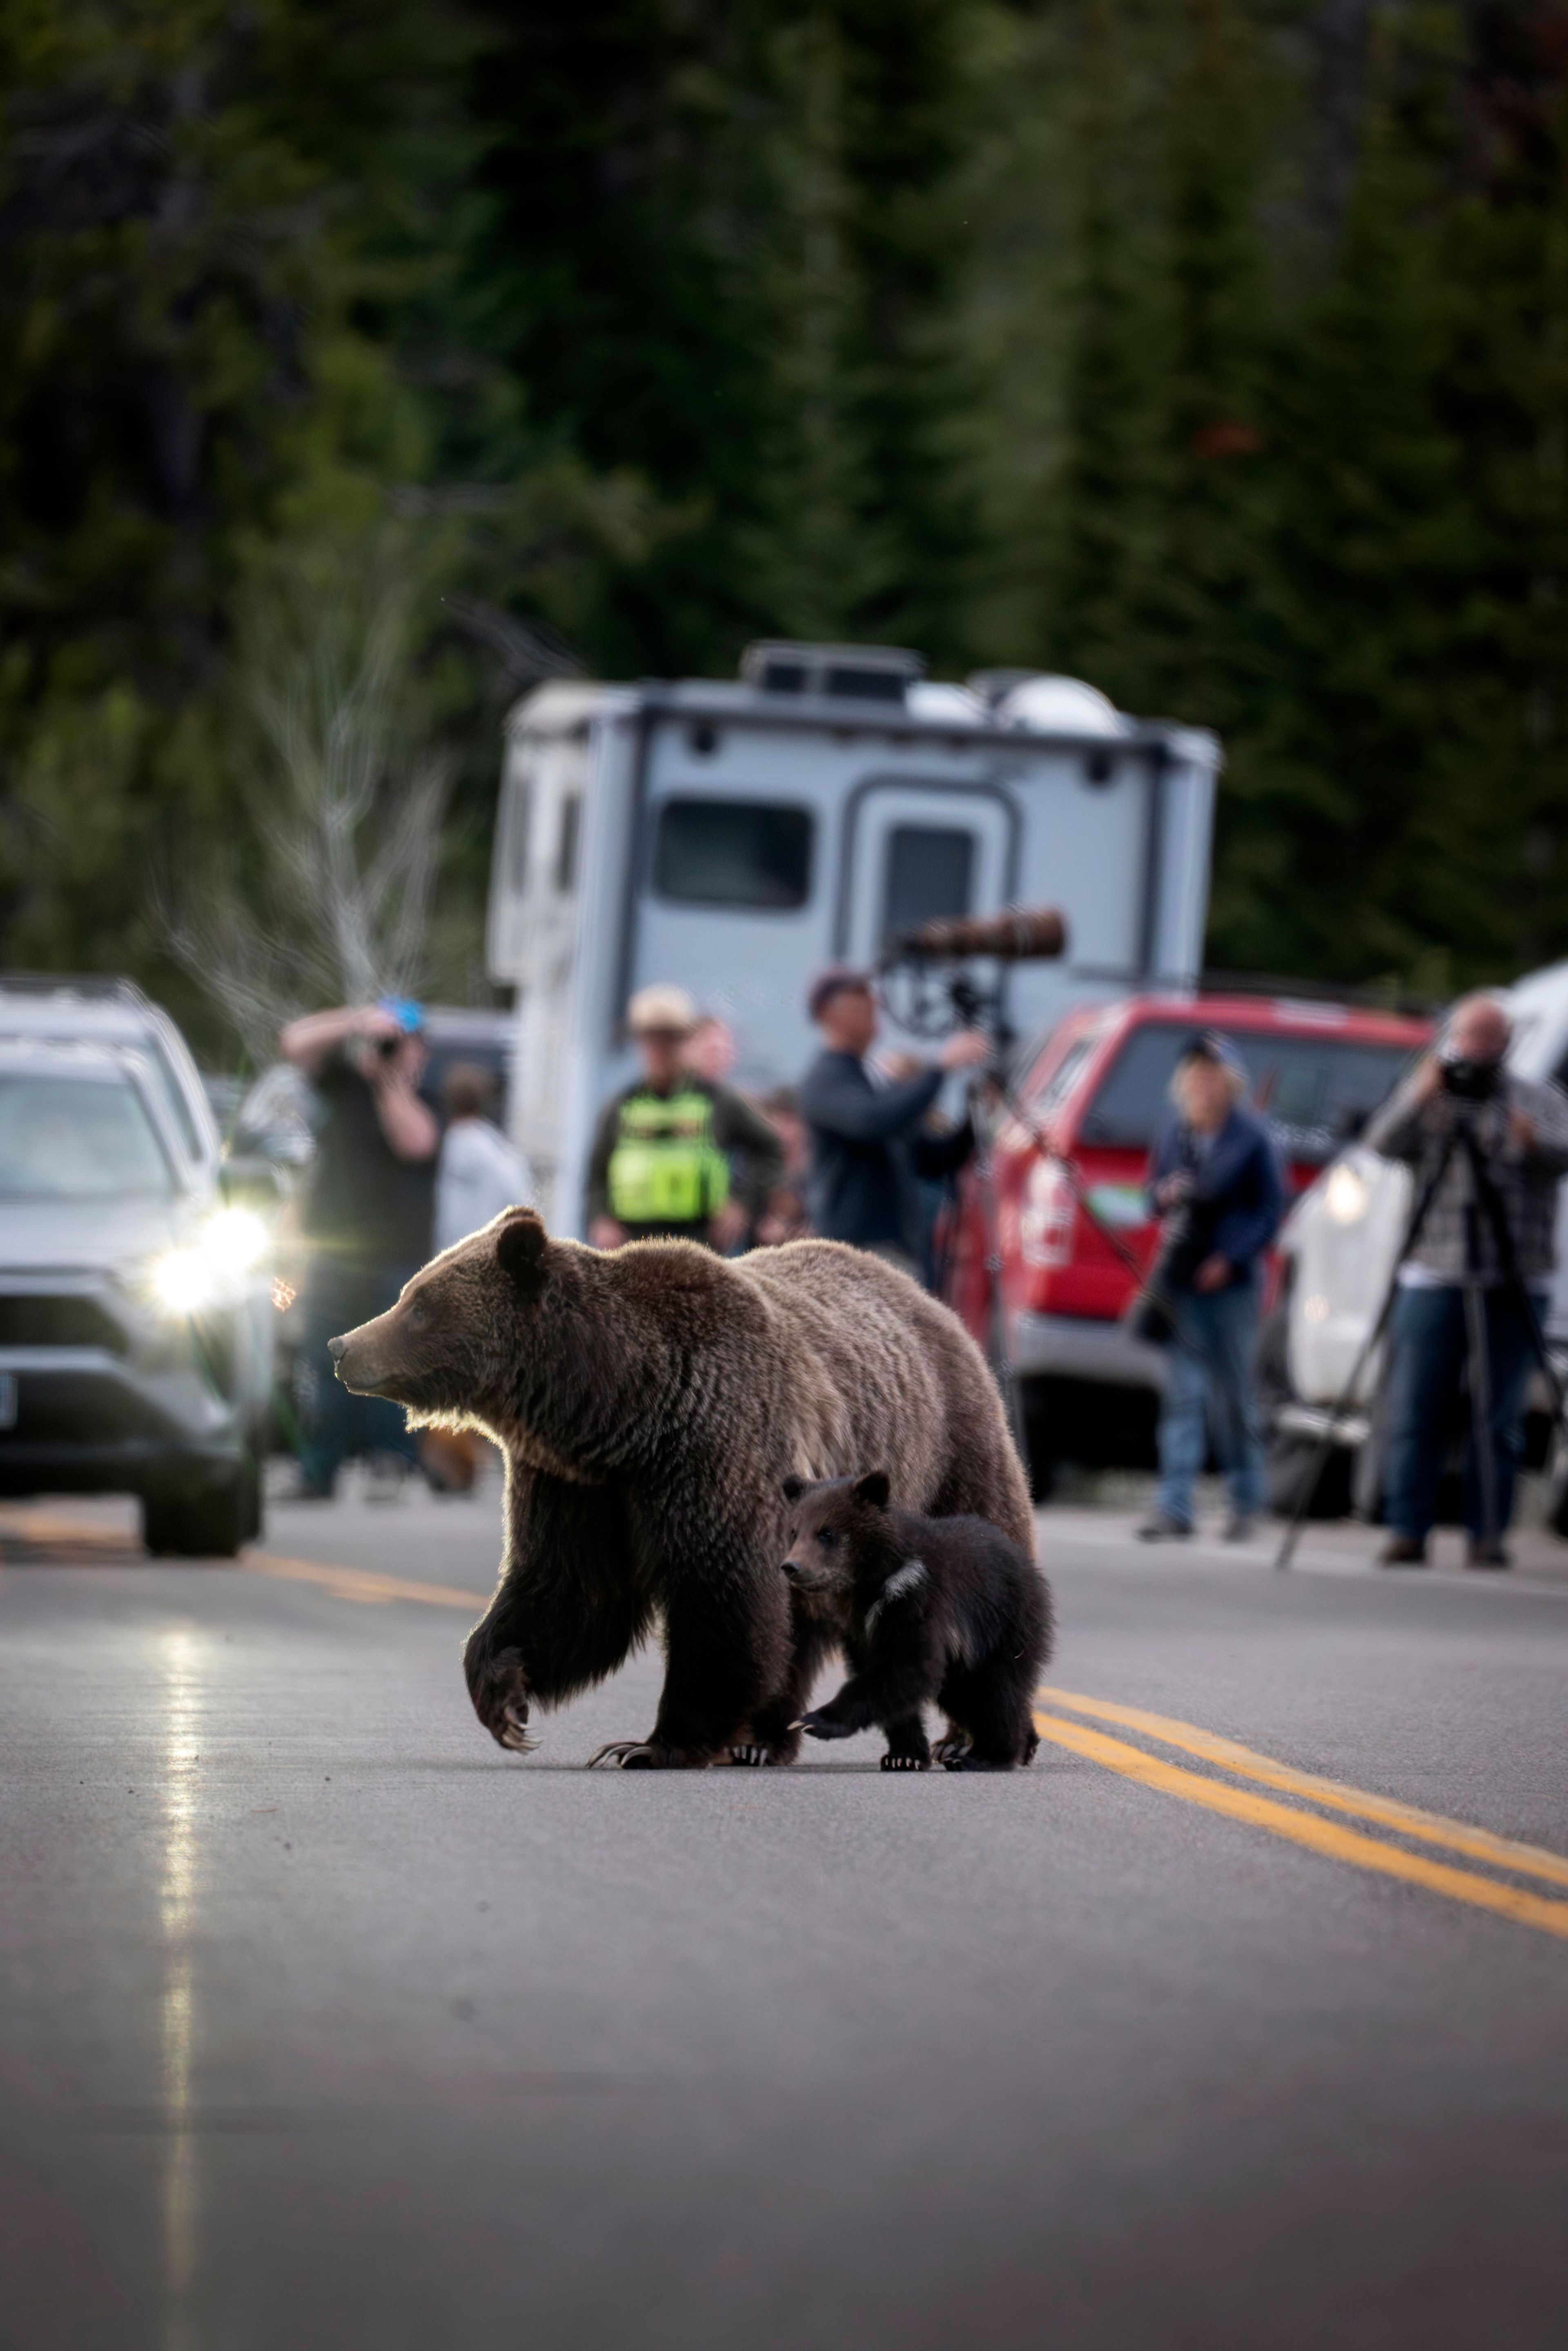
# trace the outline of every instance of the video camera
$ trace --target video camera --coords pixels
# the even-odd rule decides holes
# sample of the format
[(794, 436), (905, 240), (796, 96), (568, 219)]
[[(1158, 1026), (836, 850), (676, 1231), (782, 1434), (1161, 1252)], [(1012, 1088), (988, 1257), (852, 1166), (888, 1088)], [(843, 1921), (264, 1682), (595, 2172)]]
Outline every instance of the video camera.
[(1500, 1060), (1480, 1061), (1455, 1055), (1439, 1053), (1438, 1067), (1444, 1090), (1457, 1100), (1466, 1102), (1480, 1102), (1494, 1097), (1502, 1083), (1503, 1067)]
[[(988, 1031), (999, 1054), (1013, 1041), (1006, 1017), (1005, 972), (1015, 962), (1059, 957), (1068, 944), (1068, 926), (1060, 910), (1048, 907), (1010, 907), (994, 915), (946, 917), (929, 921), (890, 944), (879, 966), (890, 1010), (904, 1028), (923, 1038), (939, 1037), (961, 1029), (982, 1028)], [(988, 987), (968, 970), (934, 970), (933, 967), (987, 960), (999, 967)]]

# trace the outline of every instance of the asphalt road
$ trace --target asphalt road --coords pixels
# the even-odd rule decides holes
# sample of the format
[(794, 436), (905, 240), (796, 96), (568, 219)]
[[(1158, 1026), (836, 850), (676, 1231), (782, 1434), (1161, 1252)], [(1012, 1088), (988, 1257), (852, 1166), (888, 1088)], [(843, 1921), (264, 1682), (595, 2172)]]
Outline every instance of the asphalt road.
[(493, 1502), (278, 1511), (265, 1556), (231, 1568), (141, 1562), (114, 1507), (0, 1510), (0, 1667), (5, 1782), (0, 1844), (0, 2337), (6, 2351), (423, 2351), (499, 2343), (555, 2351), (951, 2351), (1007, 2341), (1117, 2351), (1552, 2346), (1568, 2338), (1568, 1585), (1458, 1575), (1377, 1579), (1357, 1564), (1365, 1538), (1308, 1543), (1301, 1573), (1271, 1577), (1264, 1552), (1138, 1551), (1120, 1520), (1053, 1513), (1040, 1522), (1063, 1627), (1037, 1766), (1013, 1780), (880, 1774), (868, 1740), (785, 1771), (632, 1776), (579, 1768), (601, 1740), (647, 1729), (657, 1680), (652, 1657), (556, 1719), (533, 1758), (508, 1759), (476, 1730), (457, 1669), (467, 1593), (488, 1588), (497, 1541)]

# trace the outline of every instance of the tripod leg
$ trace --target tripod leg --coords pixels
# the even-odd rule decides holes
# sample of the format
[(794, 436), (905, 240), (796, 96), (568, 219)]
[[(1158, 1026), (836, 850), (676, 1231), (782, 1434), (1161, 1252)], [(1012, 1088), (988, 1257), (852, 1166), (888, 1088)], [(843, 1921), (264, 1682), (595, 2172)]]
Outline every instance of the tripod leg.
[(1495, 1551), (1500, 1540), (1498, 1520), (1497, 1472), (1492, 1420), (1491, 1368), (1488, 1338), (1485, 1298), (1479, 1282), (1472, 1273), (1465, 1281), (1464, 1295), (1468, 1365), (1471, 1414), (1471, 1444), (1481, 1509), (1480, 1545), (1485, 1552)]

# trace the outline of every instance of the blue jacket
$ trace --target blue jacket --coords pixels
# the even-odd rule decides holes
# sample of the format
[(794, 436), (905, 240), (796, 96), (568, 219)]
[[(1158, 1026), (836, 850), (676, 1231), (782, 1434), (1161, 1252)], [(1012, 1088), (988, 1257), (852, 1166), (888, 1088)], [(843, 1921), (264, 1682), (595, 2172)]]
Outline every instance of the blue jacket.
[(961, 1165), (974, 1146), (973, 1131), (967, 1123), (952, 1134), (924, 1134), (921, 1123), (941, 1091), (942, 1072), (935, 1068), (907, 1081), (877, 1087), (857, 1056), (825, 1049), (810, 1070), (800, 1090), (800, 1108), (810, 1133), (810, 1206), (817, 1234), (864, 1248), (894, 1243), (920, 1264), (925, 1256), (925, 1220), (917, 1178), (944, 1176)]
[(1285, 1207), (1285, 1187), (1276, 1148), (1265, 1124), (1249, 1109), (1236, 1105), (1205, 1153), (1199, 1154), (1195, 1134), (1180, 1119), (1172, 1119), (1161, 1134), (1153, 1159), (1148, 1181), (1151, 1207), (1155, 1188), (1166, 1176), (1188, 1168), (1196, 1176), (1192, 1196), (1205, 1243), (1201, 1255), (1221, 1254), (1240, 1275), (1249, 1275), (1277, 1233)]

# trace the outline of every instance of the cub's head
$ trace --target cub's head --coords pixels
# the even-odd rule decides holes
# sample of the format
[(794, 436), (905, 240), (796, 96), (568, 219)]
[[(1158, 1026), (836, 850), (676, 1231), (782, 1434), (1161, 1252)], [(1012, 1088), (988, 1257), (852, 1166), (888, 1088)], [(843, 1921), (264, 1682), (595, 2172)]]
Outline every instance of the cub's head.
[(486, 1425), (508, 1416), (543, 1345), (542, 1329), (552, 1283), (567, 1270), (568, 1250), (549, 1242), (543, 1225), (532, 1209), (512, 1209), (436, 1259), (412, 1279), (390, 1311), (329, 1343), (338, 1378), (354, 1393), (380, 1395), (408, 1407), (419, 1420), (475, 1418)]
[(883, 1548), (888, 1537), (889, 1478), (878, 1470), (863, 1476), (809, 1483), (792, 1476), (784, 1482), (783, 1494), (792, 1511), (792, 1536), (781, 1572), (804, 1592), (843, 1593), (853, 1583), (857, 1565), (870, 1547)]

